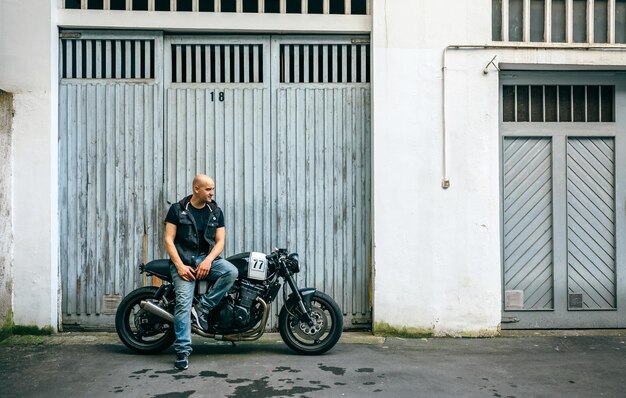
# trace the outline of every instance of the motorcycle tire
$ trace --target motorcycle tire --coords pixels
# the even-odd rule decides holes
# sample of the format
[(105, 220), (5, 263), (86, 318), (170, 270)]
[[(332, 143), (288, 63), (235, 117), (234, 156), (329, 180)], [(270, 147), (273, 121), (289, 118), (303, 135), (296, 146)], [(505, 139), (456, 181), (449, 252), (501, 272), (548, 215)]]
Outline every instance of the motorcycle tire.
[(139, 288), (131, 292), (125, 297), (117, 308), (116, 317), (116, 330), (121, 341), (129, 348), (141, 354), (149, 354), (158, 353), (166, 349), (171, 346), (175, 339), (175, 335), (173, 325), (162, 319), (140, 308), (140, 301), (153, 299), (158, 288), (153, 286)]
[[(282, 308), (279, 315), (279, 330), (282, 338), (286, 345), (299, 354), (312, 355), (319, 355), (331, 349), (338, 341), (342, 333), (343, 323), (343, 316), (341, 311), (333, 299), (324, 293), (320, 292), (316, 292), (312, 295), (311, 302), (311, 307), (313, 318), (315, 323), (312, 327), (306, 322), (299, 320), (299, 316), (300, 310), (297, 304), (293, 303), (285, 304)], [(288, 304), (291, 308), (286, 308)]]

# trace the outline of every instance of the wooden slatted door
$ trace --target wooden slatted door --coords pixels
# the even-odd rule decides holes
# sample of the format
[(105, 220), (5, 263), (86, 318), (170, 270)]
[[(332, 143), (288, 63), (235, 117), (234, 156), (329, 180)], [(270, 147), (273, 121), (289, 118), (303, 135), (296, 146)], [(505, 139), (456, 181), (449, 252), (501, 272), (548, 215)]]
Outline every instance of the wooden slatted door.
[[(196, 173), (203, 172), (215, 177), (217, 201), (224, 210), (226, 222), (226, 256), (245, 251), (269, 252), (274, 247), (285, 247), (300, 254), (303, 270), (298, 276), (300, 286), (315, 287), (333, 296), (344, 311), (346, 328), (360, 327), (371, 322), (369, 291), (370, 249), (370, 125), (369, 44), (362, 38), (353, 44), (353, 38), (333, 37), (320, 38), (252, 36), (242, 37), (167, 37), (165, 39), (166, 155), (166, 198), (172, 202), (189, 193), (191, 180)], [(281, 297), (271, 308), (276, 316), (282, 303)], [(268, 327), (274, 328), (277, 317), (271, 316)]]
[(567, 74), (518, 74), (514, 76), (502, 73), (502, 121), (500, 125), (502, 138), (502, 200), (503, 328), (603, 328), (624, 327), (626, 323), (625, 205), (626, 165), (625, 124), (619, 110), (623, 108), (624, 76), (591, 74), (584, 78)]
[(151, 35), (114, 35), (81, 33), (70, 39), (62, 39), (60, 45), (59, 130), (60, 265), (62, 281), (62, 314), (64, 326), (79, 325), (83, 327), (109, 327), (113, 325), (116, 307), (123, 296), (136, 287), (150, 282), (138, 273), (138, 264), (164, 255), (162, 241), (163, 197), (163, 138), (161, 65), (157, 62), (162, 56), (161, 36)]

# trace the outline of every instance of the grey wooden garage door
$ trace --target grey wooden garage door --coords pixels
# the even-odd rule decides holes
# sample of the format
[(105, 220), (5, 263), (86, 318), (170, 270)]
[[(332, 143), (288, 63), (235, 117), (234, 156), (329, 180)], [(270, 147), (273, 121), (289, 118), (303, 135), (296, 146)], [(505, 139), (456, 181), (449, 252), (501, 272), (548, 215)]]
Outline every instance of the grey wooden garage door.
[(622, 75), (592, 74), (576, 76), (564, 73), (538, 74), (503, 74), (501, 90), (502, 106), (502, 145), (503, 319), (505, 328), (526, 328), (623, 327), (625, 323), (624, 234), (624, 191), (625, 179), (624, 126), (619, 113), (624, 88)]
[(369, 288), (370, 258), (370, 123), (369, 42), (363, 37), (208, 36), (164, 37), (160, 35), (64, 32), (61, 41), (60, 68), (60, 186), (61, 264), (63, 295), (63, 323), (92, 327), (111, 326), (117, 302), (132, 289), (153, 282), (137, 274), (138, 263), (165, 256), (162, 244), (162, 221), (170, 204), (190, 192), (190, 180), (200, 171), (216, 177), (217, 200), (225, 211), (227, 230), (226, 256), (249, 250), (268, 252), (275, 246), (300, 252), (303, 270), (298, 277), (301, 286), (313, 286), (333, 296), (343, 309), (347, 328), (371, 323)]

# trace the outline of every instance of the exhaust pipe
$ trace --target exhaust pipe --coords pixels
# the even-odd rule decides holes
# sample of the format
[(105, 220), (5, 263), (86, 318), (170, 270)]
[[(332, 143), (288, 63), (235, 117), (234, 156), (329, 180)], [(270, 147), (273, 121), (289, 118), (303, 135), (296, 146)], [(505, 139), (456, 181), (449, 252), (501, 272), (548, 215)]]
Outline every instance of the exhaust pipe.
[[(258, 327), (249, 331), (242, 333), (226, 335), (217, 335), (203, 331), (203, 330), (192, 324), (192, 332), (204, 337), (227, 341), (253, 341), (258, 339), (264, 333), (270, 309), (266, 302), (259, 297), (257, 297), (257, 301), (259, 301), (263, 307), (263, 317)], [(173, 315), (157, 305), (149, 301), (143, 300), (139, 303), (141, 308), (171, 323), (174, 323), (174, 319)]]

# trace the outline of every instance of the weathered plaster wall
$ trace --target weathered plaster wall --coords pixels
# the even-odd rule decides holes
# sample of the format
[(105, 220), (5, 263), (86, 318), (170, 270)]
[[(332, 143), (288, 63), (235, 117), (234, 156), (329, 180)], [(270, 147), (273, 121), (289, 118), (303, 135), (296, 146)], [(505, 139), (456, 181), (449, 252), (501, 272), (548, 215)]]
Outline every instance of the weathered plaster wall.
[(58, 327), (59, 314), (58, 239), (57, 168), (57, 54), (56, 1), (42, 0), (21, 1), (17, 0), (2, 0), (0, 4), (0, 89), (13, 94), (14, 110), (12, 137), (13, 163), (12, 195), (13, 259), (13, 311), (16, 324)]
[(468, 0), (453, 0), (442, 2), (406, 2), (383, 0), (373, 2), (373, 117), (374, 267), (374, 321), (379, 325), (385, 323), (395, 327), (410, 327), (440, 335), (488, 335), (497, 333), (501, 319), (502, 286), (499, 168), (498, 100), (499, 96), (498, 74), (493, 66), (484, 74), (484, 67), (497, 55), (495, 62), (526, 68), (526, 64), (536, 65), (537, 69), (577, 68), (583, 70), (599, 65), (626, 66), (624, 51), (594, 51), (556, 48), (544, 49), (513, 49), (493, 48), (448, 50), (446, 57), (446, 137), (449, 190), (441, 187), (443, 175), (442, 68), (444, 48), (453, 45), (495, 45), (503, 43), (491, 43), (491, 3)]
[(13, 100), (12, 95), (0, 90), (0, 325), (4, 324), (12, 308), (13, 266), (13, 252), (11, 186), (12, 168), (11, 134), (12, 126)]

